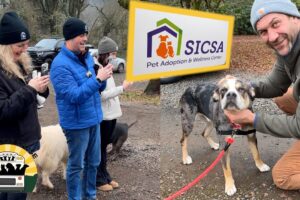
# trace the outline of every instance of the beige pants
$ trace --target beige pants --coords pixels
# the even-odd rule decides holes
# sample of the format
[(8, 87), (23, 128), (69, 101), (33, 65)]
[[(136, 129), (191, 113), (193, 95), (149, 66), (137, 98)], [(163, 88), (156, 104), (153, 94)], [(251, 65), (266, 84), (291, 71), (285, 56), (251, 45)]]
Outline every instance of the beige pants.
[[(289, 190), (300, 190), (300, 140), (297, 140), (292, 146), (279, 160), (275, 165), (272, 170), (272, 174), (274, 182), (276, 186), (282, 189)], [(287, 113), (291, 115), (295, 114), (298, 103), (297, 103), (292, 94), (292, 87), (281, 97), (273, 99), (280, 109)]]

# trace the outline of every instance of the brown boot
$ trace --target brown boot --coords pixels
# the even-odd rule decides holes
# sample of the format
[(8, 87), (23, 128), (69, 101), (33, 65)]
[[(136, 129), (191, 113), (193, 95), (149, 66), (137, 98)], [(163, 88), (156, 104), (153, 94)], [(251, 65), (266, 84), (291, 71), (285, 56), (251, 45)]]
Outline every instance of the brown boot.
[(104, 184), (106, 185), (102, 185), (97, 188), (98, 190), (106, 192), (107, 191), (112, 191), (113, 190), (113, 186), (109, 184)]
[(112, 180), (112, 181), (108, 184), (112, 186), (112, 188), (118, 188), (119, 186), (119, 184), (115, 181)]

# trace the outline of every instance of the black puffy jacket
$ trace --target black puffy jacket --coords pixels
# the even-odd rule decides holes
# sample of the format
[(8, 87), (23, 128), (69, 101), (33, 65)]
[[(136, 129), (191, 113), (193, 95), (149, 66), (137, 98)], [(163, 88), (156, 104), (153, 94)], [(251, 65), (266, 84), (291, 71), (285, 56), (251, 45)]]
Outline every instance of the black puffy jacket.
[[(36, 97), (37, 93), (35, 89), (28, 85), (21, 79), (17, 77), (13, 76), (8, 76), (0, 65), (0, 144), (14, 144), (19, 146), (24, 147), (28, 146), (40, 140), (41, 136), (41, 130), (38, 118), (37, 107), (37, 102)], [(46, 97), (49, 95), (49, 91), (47, 88), (47, 92), (39, 95)]]

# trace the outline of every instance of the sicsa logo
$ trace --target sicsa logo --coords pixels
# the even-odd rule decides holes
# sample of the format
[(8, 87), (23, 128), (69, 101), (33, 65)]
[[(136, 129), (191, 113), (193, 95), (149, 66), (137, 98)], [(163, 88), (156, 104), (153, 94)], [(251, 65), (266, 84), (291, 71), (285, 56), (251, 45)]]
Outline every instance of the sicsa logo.
[(37, 179), (37, 168), (32, 156), (27, 151), (20, 147), (13, 145), (5, 144), (0, 146), (0, 192), (9, 192), (13, 191), (16, 192), (32, 192), (35, 186)]
[(180, 55), (181, 48), (182, 36), (183, 31), (177, 26), (169, 20), (165, 18), (164, 19), (157, 21), (156, 26), (157, 24), (157, 28), (147, 33), (147, 56), (148, 58), (152, 57), (152, 54), (155, 49), (156, 56), (158, 56), (164, 59), (168, 58), (169, 57), (173, 58), (175, 54), (176, 56)]

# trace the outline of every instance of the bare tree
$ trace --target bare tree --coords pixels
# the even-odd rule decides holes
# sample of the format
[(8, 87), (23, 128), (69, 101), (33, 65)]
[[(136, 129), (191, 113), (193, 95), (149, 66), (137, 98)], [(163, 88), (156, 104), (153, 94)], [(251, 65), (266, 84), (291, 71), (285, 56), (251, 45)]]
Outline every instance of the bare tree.
[(64, 20), (65, 19), (70, 16), (79, 18), (80, 14), (88, 5), (87, 0), (27, 0), (32, 2), (40, 11), (41, 16), (39, 22), (40, 22), (42, 26), (44, 26), (48, 27), (48, 29), (51, 35), (55, 35), (59, 34), (61, 28), (59, 28)]
[(62, 0), (64, 5), (65, 5), (64, 9), (67, 16), (70, 16), (79, 18), (82, 11), (86, 9), (88, 6), (89, 5), (87, 0)]
[(5, 8), (4, 6), (2, 10), (1, 8), (1, 14), (9, 10), (13, 10), (17, 12), (19, 16), (20, 16), (27, 26), (28, 27), (31, 34), (31, 41), (35, 41), (35, 34), (33, 34), (38, 27), (38, 25), (36, 22), (37, 17), (38, 16), (34, 15), (35, 8), (34, 10), (34, 4), (31, 2), (26, 1), (28, 0), (7, 0), (1, 2), (5, 2)]
[(1, 9), (9, 7), (9, 3), (10, 4), (9, 0), (0, 0), (0, 7)]
[(40, 9), (41, 9), (43, 14), (43, 18), (48, 22), (49, 28), (50, 33), (53, 34), (55, 33), (55, 28), (54, 28), (57, 22), (56, 23), (56, 19), (53, 14), (57, 12), (59, 8), (60, 0), (38, 0), (38, 5)]
[(127, 41), (128, 17), (128, 13), (126, 10), (119, 6), (117, 0), (111, 1), (113, 0), (104, 0), (100, 3), (90, 4), (89, 8), (84, 12), (82, 16), (85, 16), (90, 19), (90, 24), (89, 42), (94, 44), (98, 43), (99, 38), (106, 36), (112, 37), (118, 44), (121, 50), (126, 48)]
[(99, 7), (95, 5), (91, 5), (91, 7), (95, 7), (99, 14), (95, 21), (99, 21), (98, 20), (101, 16), (104, 23), (101, 25), (104, 27), (103, 30), (103, 36), (107, 36), (111, 31), (111, 29), (116, 28), (118, 28), (117, 27), (114, 22), (114, 20), (112, 20), (115, 15), (117, 11), (116, 10), (112, 10), (114, 11), (109, 13), (109, 14), (104, 12), (104, 7), (99, 8)]

